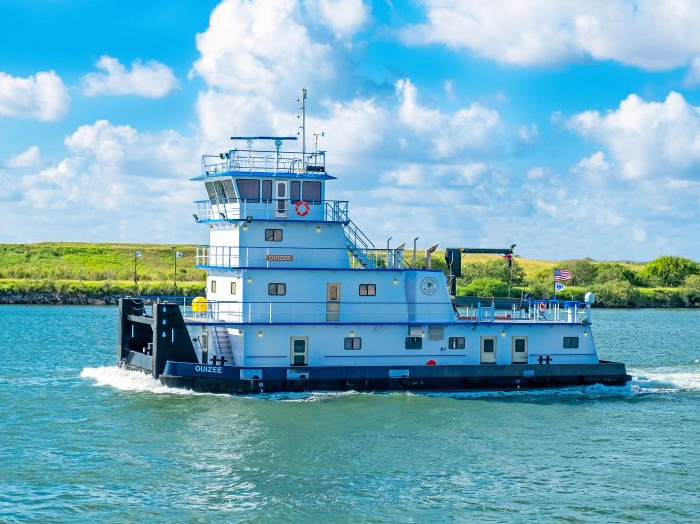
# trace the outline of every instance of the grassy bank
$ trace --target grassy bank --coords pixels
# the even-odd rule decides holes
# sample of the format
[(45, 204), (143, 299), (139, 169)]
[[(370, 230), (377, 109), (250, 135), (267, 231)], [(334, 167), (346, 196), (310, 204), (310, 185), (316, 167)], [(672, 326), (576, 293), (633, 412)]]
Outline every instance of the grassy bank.
[[(118, 297), (133, 294), (134, 251), (139, 250), (142, 256), (136, 260), (140, 293), (146, 295), (199, 295), (204, 293), (205, 271), (194, 269), (195, 245), (137, 244), (42, 243), (30, 244), (0, 244), (0, 303), (115, 303)], [(552, 296), (554, 267), (570, 269), (573, 279), (567, 282), (567, 289), (556, 294), (557, 298), (582, 300), (587, 290), (596, 293), (598, 307), (700, 307), (700, 265), (687, 259), (664, 257), (648, 263), (625, 262), (597, 262), (589, 259), (581, 260), (557, 261), (516, 257), (510, 269), (501, 257), (490, 255), (468, 255), (462, 259), (462, 277), (457, 279), (458, 295), (505, 296), (510, 291), (512, 297), (527, 293), (546, 298)], [(447, 271), (443, 252), (437, 251), (433, 256), (433, 267)], [(177, 291), (174, 287), (175, 254), (178, 250), (184, 254), (177, 262)], [(424, 262), (420, 253), (416, 264), (421, 267)], [(409, 251), (405, 256), (410, 262), (412, 255)]]

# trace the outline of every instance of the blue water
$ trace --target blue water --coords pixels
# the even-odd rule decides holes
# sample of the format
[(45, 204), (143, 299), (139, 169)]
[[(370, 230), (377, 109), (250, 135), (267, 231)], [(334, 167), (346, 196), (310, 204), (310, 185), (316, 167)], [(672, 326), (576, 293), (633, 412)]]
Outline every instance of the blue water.
[(560, 391), (426, 395), (400, 393), (276, 395), (243, 398), (185, 393), (163, 387), (146, 377), (115, 369), (116, 309), (107, 307), (0, 306), (0, 522), (200, 523), (469, 522), (700, 522), (700, 311), (643, 310), (594, 312), (594, 333), (602, 358), (626, 361), (635, 379), (630, 386), (574, 388)]

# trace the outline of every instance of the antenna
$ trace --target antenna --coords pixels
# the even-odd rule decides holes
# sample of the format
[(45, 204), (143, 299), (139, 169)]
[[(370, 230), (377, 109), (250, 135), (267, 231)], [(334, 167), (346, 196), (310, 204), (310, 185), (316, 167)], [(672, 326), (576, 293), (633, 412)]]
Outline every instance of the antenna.
[(307, 92), (307, 88), (302, 88), (300, 99), (296, 100), (301, 104), (299, 108), (302, 122), (300, 127), (301, 131), (302, 139), (302, 153), (304, 157), (306, 153), (306, 130), (305, 126), (306, 106)]

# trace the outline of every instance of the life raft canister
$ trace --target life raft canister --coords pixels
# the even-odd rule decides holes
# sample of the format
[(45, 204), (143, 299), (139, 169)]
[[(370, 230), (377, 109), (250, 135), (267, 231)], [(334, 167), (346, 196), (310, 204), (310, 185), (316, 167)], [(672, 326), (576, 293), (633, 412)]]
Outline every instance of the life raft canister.
[(192, 313), (206, 313), (207, 307), (207, 299), (203, 297), (195, 297), (192, 301)]
[(295, 206), (295, 212), (300, 216), (305, 216), (309, 213), (310, 209), (310, 207), (308, 203), (302, 200), (298, 202), (297, 202)]

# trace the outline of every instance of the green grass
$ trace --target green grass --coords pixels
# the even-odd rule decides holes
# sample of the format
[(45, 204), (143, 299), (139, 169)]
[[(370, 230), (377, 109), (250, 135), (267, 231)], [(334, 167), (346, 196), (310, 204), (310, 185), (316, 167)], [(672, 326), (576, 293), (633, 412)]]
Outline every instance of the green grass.
[(120, 281), (133, 280), (134, 262), (134, 252), (139, 249), (143, 256), (137, 259), (137, 273), (140, 281), (172, 281), (174, 272), (174, 257), (176, 251), (181, 251), (184, 257), (177, 261), (177, 280), (191, 282), (205, 280), (205, 273), (194, 268), (195, 246), (186, 245), (59, 243), (38, 243), (34, 244), (0, 244), (0, 279), (33, 279), (103, 281), (111, 280)]

